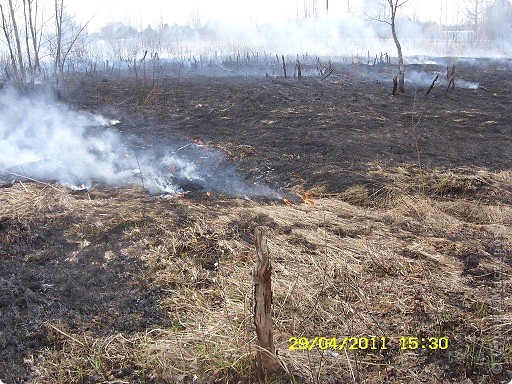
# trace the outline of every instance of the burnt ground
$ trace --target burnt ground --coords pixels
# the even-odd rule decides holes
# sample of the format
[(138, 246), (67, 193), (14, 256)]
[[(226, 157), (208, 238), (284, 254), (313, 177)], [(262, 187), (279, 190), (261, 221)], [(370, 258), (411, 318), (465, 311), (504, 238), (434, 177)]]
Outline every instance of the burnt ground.
[[(470, 63), (456, 69), (461, 79), (481, 84), (478, 90), (463, 89), (447, 92), (445, 86), (437, 86), (427, 99), (424, 94), (429, 86), (410, 84), (405, 95), (390, 98), (391, 82), (395, 67), (340, 64), (333, 75), (321, 82), (316, 78), (304, 78), (302, 82), (292, 79), (245, 76), (208, 77), (201, 73), (197, 76), (188, 73), (181, 77), (165, 77), (155, 80), (150, 78), (135, 80), (110, 76), (74, 79), (70, 86), (70, 94), (64, 98), (80, 108), (88, 108), (121, 119), (120, 129), (136, 136), (146, 145), (155, 139), (159, 142), (190, 139), (195, 137), (222, 149), (235, 160), (241, 172), (249, 178), (261, 177), (277, 187), (303, 185), (305, 189), (324, 185), (328, 191), (339, 192), (356, 183), (381, 185), (381, 180), (368, 179), (368, 170), (378, 164), (386, 167), (404, 163), (418, 163), (418, 149), (420, 163), (430, 168), (451, 168), (473, 166), (494, 170), (507, 169), (512, 162), (510, 112), (510, 71), (493, 62), (482, 61), (482, 68)], [(410, 65), (407, 70), (425, 73), (430, 82), (439, 71), (444, 76), (444, 65)]]
[[(254, 344), (250, 310), (252, 251), (251, 236), (256, 224), (269, 227), (276, 279), (274, 284), (276, 343), (287, 374), (273, 382), (328, 383), (504, 383), (512, 379), (511, 309), (511, 258), (512, 70), (497, 62), (486, 61), (480, 66), (465, 61), (456, 67), (459, 78), (481, 84), (478, 89), (436, 87), (428, 98), (423, 95), (429, 86), (408, 84), (406, 94), (389, 96), (394, 67), (340, 64), (329, 78), (290, 79), (227, 73), (212, 77), (205, 71), (173, 69), (146, 76), (115, 72), (69, 75), (61, 94), (63, 102), (122, 121), (116, 127), (140, 148), (197, 140), (223, 152), (247, 180), (263, 182), (292, 196), (302, 195), (302, 203), (291, 206), (272, 200), (243, 200), (221, 195), (209, 196), (200, 191), (184, 199), (158, 199), (136, 187), (114, 188), (102, 186), (78, 194), (59, 185), (30, 182), (1, 186), (0, 195), (0, 379), (7, 383), (178, 382), (258, 382), (254, 375)], [(367, 354), (357, 351), (345, 357), (344, 352), (302, 354), (287, 350), (289, 336), (380, 335), (389, 335), (391, 350)], [(399, 335), (450, 336), (450, 353), (402, 352), (397, 348)], [(433, 78), (445, 65), (410, 65), (407, 70), (417, 70)]]

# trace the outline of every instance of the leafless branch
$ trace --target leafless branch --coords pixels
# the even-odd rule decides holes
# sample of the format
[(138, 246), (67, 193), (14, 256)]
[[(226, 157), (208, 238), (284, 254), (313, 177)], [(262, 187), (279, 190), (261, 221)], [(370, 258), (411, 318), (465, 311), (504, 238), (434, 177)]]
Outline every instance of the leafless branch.
[(370, 20), (385, 23), (389, 25), (391, 25), (391, 22), (387, 21), (388, 20), (383, 20), (379, 17), (377, 17), (369, 15), (365, 12), (364, 14), (367, 19)]

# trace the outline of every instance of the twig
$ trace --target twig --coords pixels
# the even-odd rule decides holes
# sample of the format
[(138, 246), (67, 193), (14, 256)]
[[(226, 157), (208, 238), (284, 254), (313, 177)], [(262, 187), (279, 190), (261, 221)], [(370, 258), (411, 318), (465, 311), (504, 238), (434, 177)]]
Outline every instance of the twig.
[(62, 192), (64, 192), (48, 183), (43, 182), (39, 180), (26, 176), (11, 172), (10, 175), (16, 176), (17, 177), (21, 177), (34, 182), (44, 185), (46, 187), (44, 188), (49, 187), (57, 191)]
[(439, 74), (437, 74), (437, 75), (433, 81), (431, 85), (425, 95), (429, 95), (429, 94), (432, 90), (434, 87), (435, 82), (438, 80), (439, 76)]
[(321, 81), (325, 80), (329, 75), (331, 75), (334, 70), (334, 68), (332, 68), (329, 73), (322, 78)]
[(151, 98), (155, 97), (154, 95), (154, 91), (155, 93), (157, 86), (156, 88), (156, 83), (155, 85), (150, 91), (143, 103), (142, 106), (145, 106), (150, 99)]
[(179, 148), (175, 151), (173, 152), (177, 152), (191, 145), (193, 143), (189, 143)]
[(22, 186), (25, 191), (25, 192), (29, 192), (29, 191), (23, 183), (22, 181), (19, 181), (20, 185)]
[(349, 368), (353, 381), (355, 382), (356, 380), (352, 366), (352, 365), (349, 358), (346, 348), (344, 348), (344, 350), (347, 362), (348, 362)]
[(144, 189), (146, 189), (142, 172), (139, 161), (138, 157), (136, 153), (135, 151), (134, 153), (137, 163), (141, 180), (142, 185)]
[[(146, 190), (142, 171), (140, 165), (138, 157), (136, 152), (134, 152), (135, 157), (137, 162), (138, 167), (142, 185), (143, 189)], [(145, 222), (146, 216), (146, 201), (144, 198), (142, 201), (142, 205), (143, 205), (141, 214), (142, 216), (142, 221)]]
[(84, 346), (86, 345), (79, 340), (70, 335), (54, 326), (51, 324), (47, 324), (56, 331), (70, 339), (74, 341), (82, 346)]

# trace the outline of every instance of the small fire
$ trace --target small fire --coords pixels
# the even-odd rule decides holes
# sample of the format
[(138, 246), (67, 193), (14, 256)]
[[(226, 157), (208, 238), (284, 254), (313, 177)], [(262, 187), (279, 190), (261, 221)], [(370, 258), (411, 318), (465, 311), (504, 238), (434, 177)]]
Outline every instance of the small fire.
[(211, 199), (211, 191), (206, 191), (205, 196), (205, 197), (209, 199), (210, 197)]
[(204, 146), (205, 145), (199, 137), (197, 137), (193, 139), (193, 141), (196, 145), (200, 146)]
[(301, 197), (301, 198), (304, 204), (309, 205), (315, 204), (314, 203), (314, 201), (312, 197), (310, 192), (306, 191), (306, 193), (305, 191)]
[(284, 204), (288, 206), (292, 206), (293, 204), (290, 200), (285, 197), (283, 199)]

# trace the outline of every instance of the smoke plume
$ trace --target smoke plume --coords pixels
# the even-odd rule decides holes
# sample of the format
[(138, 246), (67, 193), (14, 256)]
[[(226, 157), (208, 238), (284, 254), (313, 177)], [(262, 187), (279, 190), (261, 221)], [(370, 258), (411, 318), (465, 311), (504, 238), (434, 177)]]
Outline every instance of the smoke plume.
[[(411, 71), (407, 71), (406, 76), (406, 83), (416, 86), (424, 87), (428, 87), (432, 82), (436, 75), (440, 75), (439, 80), (435, 85), (445, 87), (448, 85), (448, 81), (445, 76), (446, 72), (442, 70), (431, 73), (423, 72), (413, 70)], [(456, 79), (456, 84), (457, 88), (462, 88), (475, 90), (479, 88), (479, 83), (465, 80), (461, 79)]]
[(27, 96), (8, 89), (0, 94), (0, 181), (12, 181), (30, 178), (42, 181), (57, 181), (70, 188), (77, 189), (89, 188), (96, 184), (119, 186), (134, 184), (143, 185), (151, 194), (171, 194), (192, 189), (204, 189), (237, 196), (262, 196), (278, 198), (279, 194), (264, 186), (245, 181), (220, 152), (197, 143), (177, 144), (149, 150), (137, 148), (112, 126), (119, 122), (98, 115), (74, 109), (47, 96)]

